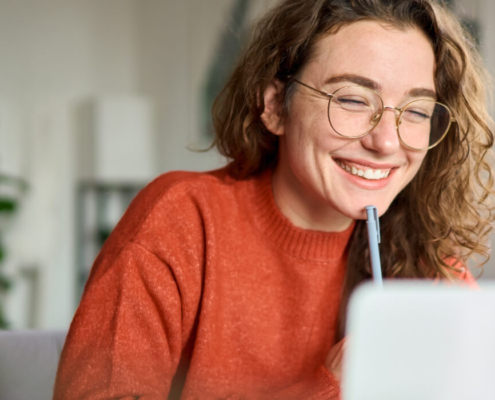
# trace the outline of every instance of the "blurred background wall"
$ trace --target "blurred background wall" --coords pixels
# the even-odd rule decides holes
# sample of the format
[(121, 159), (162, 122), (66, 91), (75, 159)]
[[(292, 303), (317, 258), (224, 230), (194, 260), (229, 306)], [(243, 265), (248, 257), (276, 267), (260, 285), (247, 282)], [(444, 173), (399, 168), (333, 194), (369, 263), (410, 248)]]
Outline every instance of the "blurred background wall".
[[(17, 203), (16, 211), (2, 221), (0, 227), (5, 255), (0, 271), (10, 280), (11, 288), (0, 296), (10, 326), (16, 328), (67, 328), (72, 318), (84, 280), (98, 248), (137, 190), (160, 173), (176, 169), (205, 170), (221, 166), (225, 163), (215, 150), (204, 153), (191, 152), (187, 147), (204, 148), (211, 142), (206, 122), (207, 104), (230, 67), (248, 24), (274, 1), (267, 0), (0, 0), (0, 175), (26, 183), (28, 189), (0, 180), (0, 195), (14, 197)], [(464, 0), (450, 3), (476, 33), (482, 53), (492, 74), (495, 70), (495, 3), (490, 0)], [(494, 262), (486, 267), (484, 279), (495, 278)]]

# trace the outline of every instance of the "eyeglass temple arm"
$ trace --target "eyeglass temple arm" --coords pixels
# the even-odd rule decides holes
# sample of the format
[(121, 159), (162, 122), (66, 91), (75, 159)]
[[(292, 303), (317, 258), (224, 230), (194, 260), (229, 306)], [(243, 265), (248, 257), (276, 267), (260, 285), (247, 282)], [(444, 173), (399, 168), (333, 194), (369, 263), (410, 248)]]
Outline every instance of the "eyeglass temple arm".
[(294, 78), (291, 80), (305, 87), (314, 91), (328, 98), (332, 98), (333, 96), (333, 95), (319, 90), (312, 87)]

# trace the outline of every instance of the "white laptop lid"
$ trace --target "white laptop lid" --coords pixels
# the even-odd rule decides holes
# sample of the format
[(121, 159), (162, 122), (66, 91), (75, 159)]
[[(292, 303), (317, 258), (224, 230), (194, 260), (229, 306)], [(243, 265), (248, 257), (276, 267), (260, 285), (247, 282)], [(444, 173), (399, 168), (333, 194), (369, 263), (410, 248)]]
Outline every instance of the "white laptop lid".
[(481, 290), (435, 285), (425, 282), (386, 282), (382, 290), (369, 284), (357, 289), (350, 302), (347, 325), (348, 347), (344, 355), (343, 378), (343, 400), (464, 400), (469, 399), (484, 400), (495, 400), (495, 285), (482, 286)]

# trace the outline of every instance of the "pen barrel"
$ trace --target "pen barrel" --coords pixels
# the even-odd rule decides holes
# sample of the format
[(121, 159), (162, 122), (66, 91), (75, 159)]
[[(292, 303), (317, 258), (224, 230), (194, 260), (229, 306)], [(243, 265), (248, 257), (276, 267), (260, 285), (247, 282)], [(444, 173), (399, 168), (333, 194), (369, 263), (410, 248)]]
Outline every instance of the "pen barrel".
[(378, 239), (375, 221), (367, 221), (367, 225), (369, 245), (370, 255), (370, 259), (372, 270), (373, 279), (375, 283), (380, 286), (382, 285), (382, 277), (381, 264), (378, 243)]

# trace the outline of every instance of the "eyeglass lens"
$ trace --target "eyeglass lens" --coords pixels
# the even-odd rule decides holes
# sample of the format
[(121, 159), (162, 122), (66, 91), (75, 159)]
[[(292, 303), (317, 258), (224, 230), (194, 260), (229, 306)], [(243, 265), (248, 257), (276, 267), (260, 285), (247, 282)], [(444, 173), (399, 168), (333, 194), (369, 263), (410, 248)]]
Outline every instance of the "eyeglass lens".
[[(381, 98), (375, 93), (365, 88), (357, 87), (346, 87), (336, 91), (329, 102), (328, 113), (330, 123), (334, 130), (342, 136), (351, 137), (363, 136), (372, 130), (379, 122), (384, 109)], [(445, 106), (432, 100), (418, 100), (411, 103), (402, 111), (398, 124), (398, 130), (400, 138), (407, 146), (417, 149), (425, 149), (436, 144), (443, 139), (450, 125), (451, 119), (450, 110)]]

